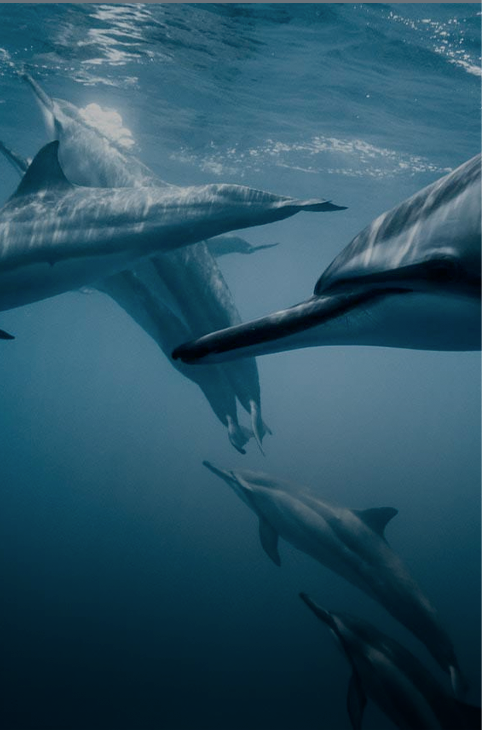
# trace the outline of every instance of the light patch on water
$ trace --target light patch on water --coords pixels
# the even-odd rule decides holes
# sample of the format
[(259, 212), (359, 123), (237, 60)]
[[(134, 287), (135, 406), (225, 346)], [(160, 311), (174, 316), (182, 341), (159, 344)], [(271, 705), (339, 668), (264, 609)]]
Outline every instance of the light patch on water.
[(451, 18), (447, 22), (435, 21), (430, 18), (426, 18), (419, 21), (410, 19), (391, 11), (388, 16), (390, 20), (400, 23), (413, 30), (426, 35), (433, 52), (443, 57), (451, 64), (461, 68), (471, 75), (482, 76), (481, 59), (471, 57), (464, 48), (465, 36), (465, 30), (461, 22), (456, 18)]
[(135, 143), (130, 130), (123, 126), (123, 121), (121, 116), (117, 111), (110, 109), (102, 109), (97, 103), (91, 103), (84, 108), (79, 110), (82, 117), (89, 125), (99, 130), (101, 134), (118, 145), (127, 149), (133, 147)]
[(450, 172), (451, 168), (441, 167), (433, 163), (427, 158), (376, 146), (362, 139), (341, 139), (319, 135), (307, 140), (289, 144), (285, 142), (268, 139), (258, 147), (244, 150), (235, 145), (223, 150), (216, 148), (212, 142), (209, 154), (201, 156), (191, 152), (187, 148), (183, 148), (172, 154), (170, 158), (182, 163), (193, 165), (206, 172), (218, 176), (235, 174), (242, 178), (249, 172), (260, 172), (270, 164), (276, 168), (285, 168), (311, 174), (329, 173), (351, 177), (391, 178), (400, 175), (412, 175), (429, 172), (443, 174)]

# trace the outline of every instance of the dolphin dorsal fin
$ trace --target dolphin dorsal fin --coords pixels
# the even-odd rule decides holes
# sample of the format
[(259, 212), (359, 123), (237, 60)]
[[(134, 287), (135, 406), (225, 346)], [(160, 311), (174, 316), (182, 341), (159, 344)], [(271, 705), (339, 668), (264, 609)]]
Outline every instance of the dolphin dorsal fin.
[(359, 675), (354, 671), (350, 679), (348, 690), (347, 703), (348, 712), (353, 729), (354, 730), (361, 730), (364, 710), (367, 702), (366, 696), (360, 681)]
[(60, 166), (58, 158), (58, 153), (59, 141), (54, 141), (44, 146), (37, 154), (28, 168), (13, 197), (27, 195), (49, 190), (66, 191), (74, 186), (66, 178)]
[(278, 549), (278, 534), (265, 518), (260, 517), (259, 522), (259, 531), (261, 543), (264, 550), (277, 566), (281, 566), (281, 562)]
[(364, 510), (353, 510), (354, 514), (382, 538), (384, 538), (384, 529), (389, 521), (398, 514), (398, 510), (390, 507), (384, 507), (380, 508), (372, 508)]

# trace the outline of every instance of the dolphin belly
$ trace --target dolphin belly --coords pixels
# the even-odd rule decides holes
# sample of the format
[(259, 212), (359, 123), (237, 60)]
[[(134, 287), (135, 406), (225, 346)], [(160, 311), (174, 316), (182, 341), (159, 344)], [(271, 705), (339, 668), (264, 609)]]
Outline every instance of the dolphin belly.
[(126, 268), (132, 258), (132, 254), (123, 253), (118, 255), (97, 256), (67, 259), (56, 263), (40, 262), (25, 265), (0, 274), (0, 311), (8, 310), (58, 295), (70, 290), (75, 290), (89, 283), (93, 283), (111, 274)]

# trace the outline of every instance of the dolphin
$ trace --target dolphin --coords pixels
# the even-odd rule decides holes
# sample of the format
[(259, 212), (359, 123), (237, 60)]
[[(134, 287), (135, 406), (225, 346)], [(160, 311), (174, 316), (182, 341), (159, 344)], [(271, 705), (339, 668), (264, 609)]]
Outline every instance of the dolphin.
[[(171, 361), (170, 354), (173, 348), (194, 334), (200, 334), (199, 330), (192, 330), (161, 300), (168, 290), (165, 279), (169, 277), (169, 270), (157, 274), (149, 259), (137, 263), (136, 269), (131, 269), (115, 274), (96, 284), (96, 289), (107, 294), (123, 308), (156, 342), (169, 360), (180, 373), (198, 385), (203, 392), (216, 416), (227, 429), (230, 442), (240, 453), (245, 454), (244, 446), (254, 434), (250, 429), (240, 425), (238, 421), (235, 392), (229, 379), (224, 371), (228, 366), (208, 366), (201, 368), (202, 372), (198, 372), (199, 368)], [(24, 175), (30, 164), (28, 160), (12, 150), (0, 140), (0, 151), (20, 175)], [(183, 251), (158, 256), (158, 260), (181, 258)], [(0, 329), (0, 339), (14, 339), (11, 335)], [(184, 266), (182, 268), (188, 292), (190, 282)], [(202, 253), (203, 243), (194, 244), (192, 248)], [(250, 366), (250, 359), (244, 363), (244, 370)], [(190, 273), (196, 282), (196, 270)], [(216, 294), (222, 287), (218, 286), (214, 290)], [(259, 388), (258, 379), (253, 384)], [(176, 308), (176, 296), (172, 301)], [(202, 302), (198, 302), (197, 307), (202, 306)], [(201, 290), (210, 290), (205, 286)]]
[[(33, 78), (24, 73), (23, 78), (33, 90), (39, 103), (51, 134), (60, 140), (60, 161), (70, 181), (81, 185), (117, 187), (147, 185), (175, 188), (159, 178), (135, 157), (127, 153), (89, 124), (74, 105), (61, 99), (51, 99)], [(157, 281), (144, 270), (135, 269), (137, 278), (144, 276), (154, 290), (162, 290), (167, 306), (179, 314), (190, 330), (186, 339), (199, 337), (213, 330), (238, 324), (241, 320), (230, 291), (208, 247), (202, 242), (194, 245), (189, 249), (153, 256), (158, 276)], [(252, 429), (260, 449), (264, 434), (270, 431), (262, 419), (258, 370), (254, 359), (247, 359), (224, 367), (224, 371), (241, 405), (251, 415)], [(216, 246), (236, 250), (250, 245), (238, 236), (216, 237)], [(112, 288), (108, 284), (102, 289), (109, 292)], [(124, 280), (124, 302), (126, 288)]]
[(212, 238), (207, 243), (210, 252), (217, 258), (224, 255), (232, 253), (239, 253), (249, 255), (261, 250), (263, 250), (275, 247), (279, 245), (279, 243), (253, 245), (241, 237), (228, 234), (229, 235)]
[[(182, 341), (190, 330), (179, 317), (166, 306), (159, 295), (146, 285), (144, 279), (134, 270), (127, 270), (107, 278), (96, 288), (105, 292), (125, 310), (159, 346), (167, 356), (176, 344)], [(242, 454), (246, 453), (244, 447), (253, 434), (249, 429), (239, 424), (238, 420), (235, 395), (221, 366), (203, 366), (196, 368), (179, 362), (173, 364), (179, 372), (199, 386), (220, 422), (226, 427), (231, 444)]]
[(330, 211), (332, 204), (321, 200), (298, 200), (236, 185), (216, 184), (175, 189), (147, 187), (131, 188), (89, 188), (71, 184), (64, 174), (58, 160), (58, 142), (52, 142), (43, 147), (33, 160), (16, 191), (0, 211), (0, 311), (24, 305), (93, 283), (124, 269), (136, 261), (159, 251), (172, 250), (235, 229), (260, 225), (289, 217), (301, 211)]
[(381, 215), (351, 241), (321, 276), (316, 285), (313, 296), (303, 303), (242, 325), (216, 332), (177, 348), (172, 356), (187, 361), (217, 362), (240, 357), (322, 345), (369, 345), (428, 350), (459, 351), (480, 349), (481, 339), (480, 297), (481, 237), (481, 159), (478, 155), (388, 212)]
[(300, 596), (318, 618), (326, 624), (352, 667), (352, 674), (348, 688), (347, 708), (353, 730), (361, 730), (364, 710), (369, 696), (395, 726), (404, 730), (481, 730), (481, 708), (461, 702), (452, 697), (411, 652), (367, 622), (347, 614), (330, 612), (321, 607), (305, 594), (301, 592)]
[(344, 578), (382, 605), (391, 615), (415, 635), (426, 647), (444, 671), (450, 675), (454, 692), (459, 696), (466, 690), (466, 683), (459, 667), (451, 640), (441, 625), (436, 611), (387, 542), (384, 533), (385, 526), (397, 513), (396, 509), (388, 507), (359, 510), (352, 510), (330, 505), (282, 480), (258, 472), (221, 470), (206, 461), (204, 465), (228, 484), (235, 492), (258, 516), (260, 540), (263, 548), (277, 566), (281, 564), (277, 541), (280, 536), (294, 546)]

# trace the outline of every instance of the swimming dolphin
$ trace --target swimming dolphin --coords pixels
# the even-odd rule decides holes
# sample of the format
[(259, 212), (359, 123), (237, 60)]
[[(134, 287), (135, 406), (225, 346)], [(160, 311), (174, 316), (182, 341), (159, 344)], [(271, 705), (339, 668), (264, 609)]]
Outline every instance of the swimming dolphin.
[(353, 730), (361, 730), (364, 710), (369, 696), (396, 726), (405, 730), (481, 730), (481, 708), (455, 700), (411, 652), (367, 622), (344, 613), (330, 612), (321, 607), (305, 594), (301, 592), (300, 596), (320, 620), (327, 625), (350, 663), (353, 671), (349, 684), (347, 703), (348, 712)]
[[(126, 187), (147, 186), (177, 188), (163, 181), (134, 156), (121, 149), (97, 128), (90, 125), (75, 105), (60, 99), (51, 99), (33, 78), (24, 73), (23, 78), (33, 90), (39, 103), (51, 134), (60, 140), (60, 160), (68, 178), (75, 183), (88, 186)], [(230, 291), (218, 266), (206, 244), (199, 242), (188, 249), (152, 256), (152, 262), (156, 265), (157, 279), (149, 274), (149, 266), (136, 267), (136, 279), (144, 279), (144, 284), (163, 296), (165, 304), (183, 319), (188, 328), (187, 339), (199, 337), (213, 330), (238, 324), (241, 320)], [(260, 448), (265, 433), (270, 432), (262, 419), (258, 370), (254, 359), (250, 358), (223, 367), (223, 371), (242, 407), (250, 413), (253, 432)], [(250, 246), (238, 236), (216, 237), (216, 246), (232, 245), (236, 251), (241, 246)], [(123, 299), (126, 303), (126, 279), (123, 283)], [(108, 292), (114, 288), (107, 283), (101, 289)], [(184, 369), (185, 376), (192, 371)], [(217, 379), (214, 370), (211, 377)], [(138, 305), (133, 301), (134, 308)]]
[(216, 332), (174, 350), (173, 357), (188, 361), (218, 362), (247, 355), (257, 355), (319, 345), (367, 345), (434, 350), (480, 350), (481, 336), (480, 299), (481, 235), (481, 159), (479, 155), (376, 219), (353, 240), (332, 263), (318, 281), (313, 296), (303, 303), (236, 327)]
[(278, 246), (280, 243), (253, 245), (241, 237), (229, 234), (225, 236), (212, 238), (207, 243), (210, 252), (217, 258), (224, 255), (232, 253), (239, 253), (249, 255), (261, 250), (267, 249)]
[(423, 643), (444, 671), (449, 673), (454, 691), (459, 696), (465, 691), (466, 683), (459, 668), (452, 642), (441, 625), (436, 611), (413, 579), (400, 559), (391, 549), (384, 536), (385, 525), (398, 513), (396, 509), (388, 507), (363, 510), (353, 510), (332, 506), (284, 481), (257, 472), (220, 470), (205, 460), (204, 465), (225, 481), (235, 492), (258, 516), (260, 539), (264, 550), (277, 566), (281, 564), (278, 548), (278, 538), (282, 537), (298, 549), (314, 558), (322, 564), (340, 575), (379, 603)]
[[(182, 320), (165, 305), (161, 297), (145, 284), (143, 277), (138, 275), (135, 270), (128, 270), (107, 278), (96, 288), (105, 292), (121, 306), (154, 340), (166, 355), (172, 351), (173, 347), (184, 339), (189, 330)], [(253, 435), (251, 431), (239, 424), (234, 392), (221, 366), (203, 366), (196, 368), (179, 362), (174, 364), (177, 370), (200, 387), (216, 416), (226, 428), (230, 442), (240, 453), (245, 454), (244, 446)]]
[[(170, 357), (173, 348), (194, 334), (189, 328), (163, 301), (159, 289), (165, 296), (165, 278), (169, 276), (169, 269), (158, 279), (150, 259), (137, 263), (136, 267), (113, 275), (96, 284), (96, 289), (107, 294), (123, 308), (156, 342), (169, 360), (180, 373), (197, 384), (203, 392), (216, 416), (227, 429), (230, 442), (240, 453), (245, 454), (244, 446), (254, 434), (251, 430), (239, 424), (237, 412), (235, 392), (222, 366), (193, 367), (180, 362), (174, 363)], [(0, 150), (20, 175), (24, 175), (30, 164), (28, 160), (12, 150), (0, 140)], [(159, 255), (159, 259), (166, 257), (179, 257), (182, 251)], [(13, 337), (0, 330), (0, 339), (13, 339)], [(203, 243), (192, 245), (193, 249), (202, 250)], [(150, 289), (147, 283), (151, 278), (153, 283)], [(214, 291), (219, 291), (219, 285)]]
[(67, 180), (57, 159), (58, 141), (48, 144), (37, 154), (16, 191), (0, 211), (0, 311), (20, 306), (90, 284), (131, 265), (137, 260), (160, 251), (172, 250), (236, 228), (250, 227), (289, 217), (302, 210), (319, 211), (331, 209), (331, 203), (319, 200), (300, 201), (236, 185), (208, 185), (176, 189), (151, 187), (106, 189), (75, 186)]

